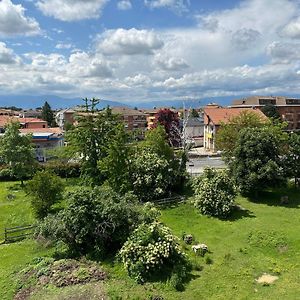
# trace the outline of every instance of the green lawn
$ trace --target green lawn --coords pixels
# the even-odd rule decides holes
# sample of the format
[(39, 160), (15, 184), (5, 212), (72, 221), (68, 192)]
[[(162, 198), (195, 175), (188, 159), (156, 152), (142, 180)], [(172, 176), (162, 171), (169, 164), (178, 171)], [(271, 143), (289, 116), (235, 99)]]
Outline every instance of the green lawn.
[[(189, 246), (183, 245), (193, 264), (198, 266), (198, 270), (193, 270), (183, 292), (176, 292), (163, 283), (150, 283), (143, 285), (138, 285), (132, 280), (128, 278), (120, 264), (108, 261), (103, 263), (110, 274), (110, 278), (102, 287), (112, 299), (150, 299), (154, 296), (162, 296), (167, 299), (298, 299), (300, 294), (300, 192), (291, 190), (274, 193), (266, 193), (259, 197), (255, 203), (241, 197), (236, 200), (244, 210), (236, 211), (230, 221), (225, 221), (200, 215), (189, 202), (175, 207), (167, 208), (162, 210), (161, 220), (172, 229), (174, 233), (180, 237), (184, 232), (193, 234), (198, 242), (207, 244), (210, 251), (204, 258), (195, 256)], [(5, 245), (0, 245), (0, 300), (12, 299), (16, 285), (15, 271), (23, 268), (33, 257), (51, 254), (51, 249), (44, 249), (31, 240), (27, 240), (22, 242)], [(0, 183), (0, 233), (3, 227), (25, 224), (34, 222), (28, 199), (21, 190), (17, 192), (17, 197), (11, 201), (6, 199), (8, 188), (16, 183)], [(51, 289), (40, 292), (34, 299), (66, 299), (72, 295), (89, 292), (90, 298), (99, 293), (96, 287), (94, 295), (91, 288), (83, 290), (77, 287), (59, 291)], [(256, 283), (255, 279), (264, 273), (276, 275), (280, 278), (274, 283), (268, 286)], [(289, 193), (290, 204), (286, 206), (279, 206), (280, 195)], [(213, 260), (212, 264), (206, 264), (208, 255)], [(60, 294), (65, 295), (60, 298)]]

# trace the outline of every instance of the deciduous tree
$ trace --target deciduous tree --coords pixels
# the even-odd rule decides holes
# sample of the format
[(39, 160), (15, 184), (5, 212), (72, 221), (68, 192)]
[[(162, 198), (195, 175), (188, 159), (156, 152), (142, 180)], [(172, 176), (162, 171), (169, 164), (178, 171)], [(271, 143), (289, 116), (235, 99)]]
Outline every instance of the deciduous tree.
[(33, 173), (36, 164), (34, 153), (34, 148), (32, 142), (32, 135), (21, 135), (19, 131), (20, 124), (16, 122), (8, 124), (5, 129), (5, 132), (2, 138), (0, 138), (0, 160), (5, 164), (9, 166), (14, 177), (21, 181), (22, 186), (23, 184), (23, 179), (30, 177)]

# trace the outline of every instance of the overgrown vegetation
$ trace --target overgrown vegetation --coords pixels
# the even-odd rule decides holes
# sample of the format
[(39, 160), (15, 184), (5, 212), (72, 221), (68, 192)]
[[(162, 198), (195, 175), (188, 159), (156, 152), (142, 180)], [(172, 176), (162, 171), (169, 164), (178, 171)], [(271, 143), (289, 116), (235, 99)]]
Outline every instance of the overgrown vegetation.
[(172, 286), (177, 289), (182, 289), (183, 283), (187, 276), (187, 272), (189, 268), (189, 264), (187, 258), (180, 248), (178, 241), (180, 240), (172, 234), (169, 228), (166, 227), (160, 223), (156, 222), (150, 224), (141, 224), (133, 233), (120, 251), (120, 256), (125, 267), (130, 277), (134, 278), (137, 282), (142, 283), (156, 276), (157, 278), (160, 272), (169, 277), (169, 280)]
[(54, 174), (48, 171), (38, 171), (34, 176), (26, 185), (26, 190), (32, 197), (31, 204), (37, 218), (41, 219), (47, 216), (50, 211), (52, 206), (60, 200), (62, 199), (62, 195), (64, 190), (64, 184), (61, 178)]
[(205, 169), (203, 175), (202, 175), (195, 179), (193, 185), (195, 192), (194, 204), (196, 208), (198, 208), (201, 213), (205, 215), (214, 216), (218, 217), (225, 218), (231, 213), (236, 195), (236, 190), (234, 184), (229, 175), (227, 171), (223, 170), (220, 171), (207, 168), (209, 169)]
[(67, 202), (65, 208), (56, 215), (47, 217), (38, 227), (36, 231), (36, 236), (56, 241), (63, 241), (68, 247), (70, 252), (76, 255), (90, 255), (94, 257), (102, 257), (106, 254), (112, 254), (122, 247), (132, 231), (141, 223), (145, 221), (152, 221), (158, 216), (149, 206), (141, 207), (138, 203), (137, 198), (130, 193), (121, 196), (108, 187), (103, 186), (95, 188), (81, 187), (73, 190), (66, 195)]

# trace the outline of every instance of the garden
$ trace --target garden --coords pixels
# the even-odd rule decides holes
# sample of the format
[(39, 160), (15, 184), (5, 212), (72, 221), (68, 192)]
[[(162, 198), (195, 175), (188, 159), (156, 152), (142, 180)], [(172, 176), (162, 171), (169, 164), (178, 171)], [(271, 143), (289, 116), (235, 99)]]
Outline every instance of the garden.
[[(1, 269), (0, 288), (3, 299), (162, 299), (274, 299), (281, 296), (286, 299), (295, 299), (299, 292), (299, 189), (298, 184), (300, 160), (299, 152), (300, 136), (296, 134), (288, 134), (284, 129), (285, 124), (275, 120), (257, 120), (254, 115), (240, 115), (220, 131), (218, 144), (228, 165), (226, 170), (206, 169), (200, 177), (190, 178), (186, 172), (187, 153), (184, 145), (180, 151), (173, 148), (177, 139), (171, 131), (177, 121), (169, 110), (162, 113), (162, 122), (146, 133), (144, 141), (136, 141), (125, 130), (117, 115), (112, 114), (109, 108), (100, 114), (95, 112), (93, 98), (90, 111), (86, 98), (87, 113), (78, 119), (78, 125), (66, 133), (67, 145), (50, 164), (38, 165), (34, 160), (30, 137), (18, 135), (18, 124), (9, 124), (0, 143), (0, 197), (0, 232), (3, 242), (0, 246)], [(181, 201), (161, 201), (165, 198)]]
[[(33, 281), (34, 288), (30, 299), (69, 299), (67, 297), (79, 295), (83, 299), (87, 299), (101, 295), (113, 299), (226, 299), (230, 298), (241, 299), (275, 299), (279, 297), (286, 299), (297, 299), (299, 292), (300, 256), (299, 249), (300, 245), (299, 230), (299, 209), (300, 205), (299, 192), (293, 188), (266, 192), (256, 199), (250, 199), (239, 196), (236, 201), (239, 206), (232, 214), (230, 218), (226, 220), (201, 215), (191, 202), (192, 198), (181, 204), (162, 208), (159, 220), (171, 229), (172, 233), (180, 238), (180, 246), (187, 255), (193, 265), (182, 291), (178, 291), (168, 284), (164, 278), (140, 284), (129, 277), (120, 260), (109, 257), (100, 262), (96, 262), (101, 270), (107, 273), (107, 278), (96, 282), (84, 282), (68, 286), (57, 286), (50, 282), (37, 288)], [(1, 268), (0, 273), (0, 281), (1, 299), (10, 299), (28, 283), (22, 281), (22, 270), (26, 270), (32, 264), (37, 265), (37, 259), (44, 257), (51, 259), (55, 256), (58, 261), (63, 258), (58, 256), (60, 250), (59, 246), (42, 245), (31, 238), (17, 242), (0, 245)], [(21, 220), (27, 223), (33, 221), (33, 213), (23, 192), (17, 191), (15, 200), (7, 200), (7, 195), (17, 183), (0, 182), (1, 198), (1, 212), (6, 211), (1, 216), (1, 232), (4, 227), (20, 224)], [(208, 251), (203, 257), (192, 252), (192, 245), (204, 242), (208, 247)], [(258, 283), (257, 280), (265, 273), (279, 278), (272, 283)], [(280, 204), (280, 199), (282, 194), (289, 195), (289, 204), (284, 205)], [(193, 242), (187, 245), (182, 239), (183, 234), (192, 235)], [(70, 182), (70, 189), (74, 189), (74, 183)]]

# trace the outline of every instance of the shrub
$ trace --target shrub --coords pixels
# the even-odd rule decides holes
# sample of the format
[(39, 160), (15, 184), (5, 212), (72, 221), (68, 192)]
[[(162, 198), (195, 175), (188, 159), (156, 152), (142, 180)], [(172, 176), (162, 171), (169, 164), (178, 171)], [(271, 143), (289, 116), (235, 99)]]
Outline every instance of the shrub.
[(55, 161), (57, 162), (50, 162), (43, 165), (42, 164), (42, 169), (50, 171), (54, 173), (62, 178), (70, 178), (79, 177), (80, 175), (80, 171), (81, 165), (78, 163), (70, 163)]
[(52, 205), (56, 203), (62, 198), (62, 194), (64, 189), (64, 185), (61, 179), (55, 174), (48, 171), (39, 171), (34, 175), (33, 179), (28, 182), (26, 186), (26, 189), (29, 194), (32, 195), (32, 199), (31, 204), (35, 213), (38, 218), (44, 218), (50, 211)]
[[(137, 198), (130, 193), (121, 196), (108, 187), (104, 186), (92, 189), (86, 187), (76, 189), (66, 195), (67, 201), (66, 208), (60, 212), (56, 218), (48, 216), (39, 226), (38, 234), (55, 241), (60, 240), (65, 243), (74, 254), (89, 254), (93, 256), (100, 256), (107, 253), (112, 253), (120, 248), (125, 242), (132, 231), (142, 222), (147, 221), (152, 221), (157, 216), (157, 212), (152, 206), (142, 207), (139, 204)], [(51, 226), (59, 228), (56, 230), (47, 230)]]
[(143, 150), (138, 152), (133, 160), (132, 165), (133, 188), (134, 192), (138, 195), (139, 199), (145, 201), (162, 198), (170, 189), (174, 180), (174, 170), (170, 166), (170, 164), (167, 159), (164, 158), (153, 152)]
[(228, 216), (232, 210), (234, 199), (236, 195), (236, 191), (234, 185), (227, 172), (228, 171), (219, 171), (212, 169), (205, 169), (204, 174), (196, 179), (194, 183), (195, 197), (194, 203), (195, 207), (199, 209), (202, 214), (212, 216), (220, 217), (224, 218)]
[(12, 170), (7, 167), (0, 167), (0, 181), (12, 181), (17, 179), (13, 176)]
[(158, 275), (158, 272), (163, 272), (163, 274), (168, 276), (174, 287), (178, 288), (187, 275), (189, 265), (187, 260), (185, 254), (181, 252), (178, 242), (178, 238), (172, 235), (170, 229), (157, 222), (153, 222), (152, 224), (141, 224), (134, 232), (128, 240), (123, 246), (119, 253), (123, 263), (130, 277), (134, 278), (137, 282), (141, 283), (153, 277)]

